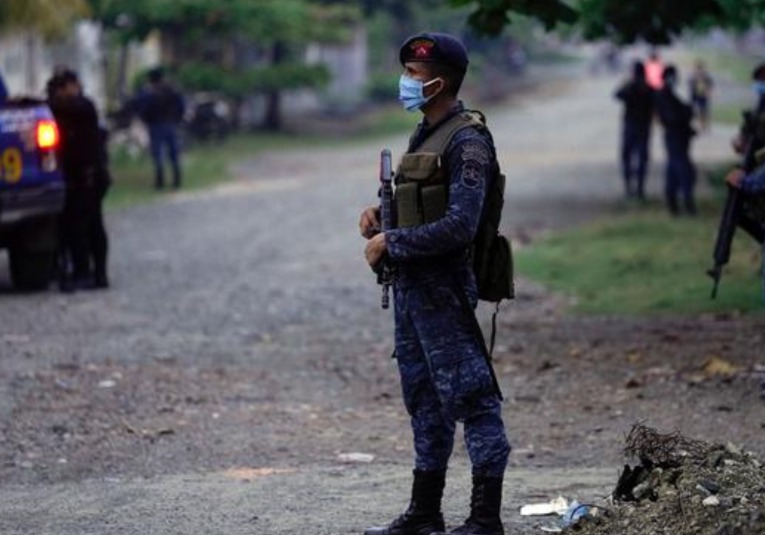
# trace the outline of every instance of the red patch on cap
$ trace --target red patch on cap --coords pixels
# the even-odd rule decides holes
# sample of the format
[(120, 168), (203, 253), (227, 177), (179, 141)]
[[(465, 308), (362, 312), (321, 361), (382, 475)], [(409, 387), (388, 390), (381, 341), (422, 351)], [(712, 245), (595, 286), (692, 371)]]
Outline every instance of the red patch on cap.
[(425, 39), (417, 39), (410, 43), (409, 47), (413, 54), (415, 59), (427, 59), (431, 57), (434, 47), (435, 43), (433, 41)]

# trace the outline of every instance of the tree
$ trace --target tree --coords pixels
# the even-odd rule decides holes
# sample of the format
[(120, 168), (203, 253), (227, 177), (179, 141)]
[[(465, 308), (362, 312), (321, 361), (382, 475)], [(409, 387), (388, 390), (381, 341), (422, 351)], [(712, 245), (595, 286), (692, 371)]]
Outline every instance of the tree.
[(350, 37), (349, 27), (360, 19), (360, 10), (353, 6), (302, 0), (147, 0), (91, 0), (98, 17), (120, 40), (143, 39), (153, 30), (160, 31), (169, 54), (169, 63), (193, 89), (218, 89), (236, 100), (252, 92), (265, 93), (268, 100), (265, 127), (277, 130), (281, 124), (280, 100), (284, 90), (319, 86), (328, 80), (324, 69), (303, 64), (302, 54), (308, 43), (315, 42), (340, 42)]
[(572, 23), (576, 21), (577, 13), (571, 6), (560, 0), (450, 0), (451, 5), (459, 7), (464, 6), (473, 6), (475, 9), (468, 19), (469, 24), (479, 33), (497, 36), (511, 22), (510, 13), (515, 13), (536, 18), (543, 22), (549, 30), (559, 23)]
[(581, 26), (584, 38), (592, 39), (607, 38), (613, 41), (624, 44), (642, 40), (652, 44), (668, 44), (686, 29), (699, 26), (706, 20), (710, 18), (721, 21), (723, 11), (718, 0), (677, 0), (670, 2), (659, 0), (642, 0), (638, 2), (626, 2), (622, 0), (580, 0)]
[(85, 0), (0, 0), (0, 30), (19, 30), (27, 33), (25, 46), (27, 50), (26, 83), (29, 88), (38, 88), (38, 83), (36, 65), (37, 41), (36, 33), (47, 39), (54, 39), (66, 36), (71, 29), (73, 23), (89, 13), (88, 5)]
[(624, 44), (642, 40), (654, 44), (667, 44), (680, 35), (684, 30), (720, 26), (742, 30), (765, 21), (765, 0), (642, 0), (638, 1), (618, 0), (572, 0), (571, 4), (558, 0), (450, 0), (451, 4), (457, 6), (472, 5), (475, 9), (470, 18), (470, 24), (481, 33), (495, 35), (501, 32), (510, 21), (509, 13), (519, 13), (541, 19), (549, 29), (560, 23), (576, 23), (587, 39), (607, 38)]
[(33, 30), (50, 39), (57, 38), (67, 35), (72, 25), (77, 19), (87, 16), (90, 11), (86, 0), (1, 0), (0, 5), (0, 29)]

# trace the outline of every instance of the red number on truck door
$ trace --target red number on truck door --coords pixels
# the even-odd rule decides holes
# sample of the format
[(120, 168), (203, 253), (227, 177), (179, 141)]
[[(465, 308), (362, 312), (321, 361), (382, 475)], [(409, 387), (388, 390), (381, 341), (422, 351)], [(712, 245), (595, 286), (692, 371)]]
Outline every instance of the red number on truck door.
[(11, 147), (4, 150), (0, 155), (0, 180), (3, 180), (8, 183), (13, 184), (17, 183), (22, 179), (23, 163), (22, 155), (19, 149)]

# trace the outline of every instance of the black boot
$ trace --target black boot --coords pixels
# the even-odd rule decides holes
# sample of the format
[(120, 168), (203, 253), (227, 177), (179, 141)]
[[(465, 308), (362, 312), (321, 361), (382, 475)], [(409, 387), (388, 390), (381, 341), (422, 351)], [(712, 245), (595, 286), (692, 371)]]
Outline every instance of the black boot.
[(155, 190), (162, 190), (164, 187), (164, 174), (161, 169), (157, 169), (156, 171), (155, 169), (155, 180), (154, 184)]
[(504, 535), (504, 531), (500, 516), (500, 512), (502, 497), (502, 477), (487, 477), (474, 475), (471, 499), (471, 513), (464, 523), (448, 534), (444, 533), (434, 533), (431, 535)]
[(430, 535), (434, 532), (443, 531), (445, 527), (441, 510), (441, 502), (445, 481), (445, 471), (430, 472), (415, 470), (410, 505), (404, 513), (387, 526), (369, 528), (364, 531), (364, 535)]

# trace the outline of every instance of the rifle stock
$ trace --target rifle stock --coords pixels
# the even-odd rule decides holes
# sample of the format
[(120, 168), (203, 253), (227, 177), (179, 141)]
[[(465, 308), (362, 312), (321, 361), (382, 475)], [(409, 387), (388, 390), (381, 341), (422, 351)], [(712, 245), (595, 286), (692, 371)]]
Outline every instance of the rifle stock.
[(731, 249), (732, 243), (738, 222), (741, 206), (741, 196), (739, 191), (731, 186), (728, 186), (728, 194), (719, 226), (718, 232), (713, 254), (714, 266), (706, 272), (713, 280), (713, 287), (711, 295), (711, 299), (716, 299), (718, 289), (722, 273), (722, 269), (730, 260)]

